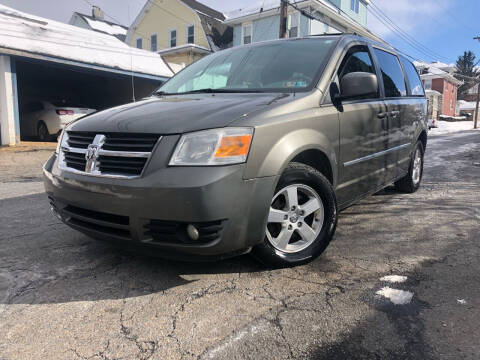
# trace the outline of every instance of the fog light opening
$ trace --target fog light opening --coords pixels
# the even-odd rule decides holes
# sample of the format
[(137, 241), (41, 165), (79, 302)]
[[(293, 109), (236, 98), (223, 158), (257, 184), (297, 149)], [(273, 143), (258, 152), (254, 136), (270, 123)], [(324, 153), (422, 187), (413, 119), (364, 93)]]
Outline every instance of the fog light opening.
[(194, 225), (190, 224), (187, 227), (187, 233), (191, 240), (197, 241), (199, 238), (199, 232), (197, 228)]

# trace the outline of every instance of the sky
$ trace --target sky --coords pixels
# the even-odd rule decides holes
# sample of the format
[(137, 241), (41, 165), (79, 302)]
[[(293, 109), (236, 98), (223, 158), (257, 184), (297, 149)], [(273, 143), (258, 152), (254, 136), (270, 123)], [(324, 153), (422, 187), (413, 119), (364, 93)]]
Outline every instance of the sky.
[[(431, 61), (439, 60), (443, 62), (452, 63), (465, 51), (470, 50), (474, 52), (480, 60), (480, 42), (472, 37), (480, 35), (480, 0), (371, 0), (368, 15), (368, 27), (398, 49), (418, 60)], [(128, 26), (134, 19), (144, 4), (146, 0), (0, 0), (0, 4), (12, 7), (22, 11), (63, 22), (68, 22), (73, 12), (90, 13), (91, 9), (89, 3), (101, 7), (107, 15), (107, 19), (115, 21)], [(249, 7), (261, 4), (266, 0), (201, 0), (204, 4), (223, 12)], [(396, 26), (405, 32), (402, 37), (379, 20), (382, 11)]]

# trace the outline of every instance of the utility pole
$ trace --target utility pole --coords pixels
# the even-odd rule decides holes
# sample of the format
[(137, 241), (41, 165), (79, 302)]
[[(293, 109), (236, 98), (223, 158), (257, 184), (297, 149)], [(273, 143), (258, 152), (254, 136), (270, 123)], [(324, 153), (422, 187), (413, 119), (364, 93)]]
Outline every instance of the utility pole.
[(288, 11), (288, 0), (281, 0), (280, 3), (281, 3), (280, 12), (280, 21), (279, 38), (286, 38), (287, 36), (287, 31)]
[(475, 112), (474, 125), (474, 129), (477, 129), (478, 121), (478, 115), (480, 99), (480, 82), (477, 82), (477, 90), (476, 105)]
[[(477, 94), (475, 112), (474, 125), (474, 129), (477, 129), (478, 121), (478, 115), (480, 99), (480, 81), (477, 81)], [(474, 39), (480, 41), (480, 37), (474, 37)]]

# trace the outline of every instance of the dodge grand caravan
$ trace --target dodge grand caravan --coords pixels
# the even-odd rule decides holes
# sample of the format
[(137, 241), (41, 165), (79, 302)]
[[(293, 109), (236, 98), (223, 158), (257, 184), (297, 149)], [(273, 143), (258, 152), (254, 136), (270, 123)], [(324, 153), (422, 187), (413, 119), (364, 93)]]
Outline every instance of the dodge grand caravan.
[(188, 259), (217, 259), (251, 252), (255, 257), (272, 266), (294, 265), (312, 260), (323, 252), (334, 235), (339, 211), (393, 183), (399, 191), (411, 193), (417, 190), (422, 179), (423, 157), (427, 140), (426, 101), (421, 81), (412, 63), (389, 46), (352, 35), (330, 35), (258, 43), (217, 52), (194, 63), (170, 79), (148, 99), (92, 114), (70, 124), (62, 133), (56, 153), (44, 165), (45, 185), (52, 210), (65, 224), (88, 235), (160, 256)]

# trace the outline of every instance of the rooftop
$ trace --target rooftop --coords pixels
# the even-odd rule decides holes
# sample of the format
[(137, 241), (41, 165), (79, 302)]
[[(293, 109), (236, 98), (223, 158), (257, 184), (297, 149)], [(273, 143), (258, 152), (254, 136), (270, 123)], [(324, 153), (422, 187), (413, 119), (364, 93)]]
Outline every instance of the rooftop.
[(96, 31), (103, 32), (103, 33), (115, 36), (121, 35), (126, 36), (128, 29), (128, 27), (115, 23), (102, 19), (97, 18), (93, 16), (76, 12), (74, 13), (82, 18), (88, 23), (90, 27)]
[(162, 55), (187, 51), (191, 51), (197, 53), (210, 53), (210, 49), (194, 44), (184, 44), (175, 47), (167, 48), (159, 50), (158, 53)]
[(225, 15), (222, 13), (199, 2), (195, 0), (180, 0), (185, 4), (198, 12), (202, 13), (208, 16), (221, 21), (225, 20)]
[(170, 77), (174, 74), (159, 55), (148, 51), (133, 48), (112, 36), (47, 19), (21, 12), (0, 4), (0, 53), (4, 53), (31, 57), (40, 56), (76, 62), (82, 64), (160, 77)]

